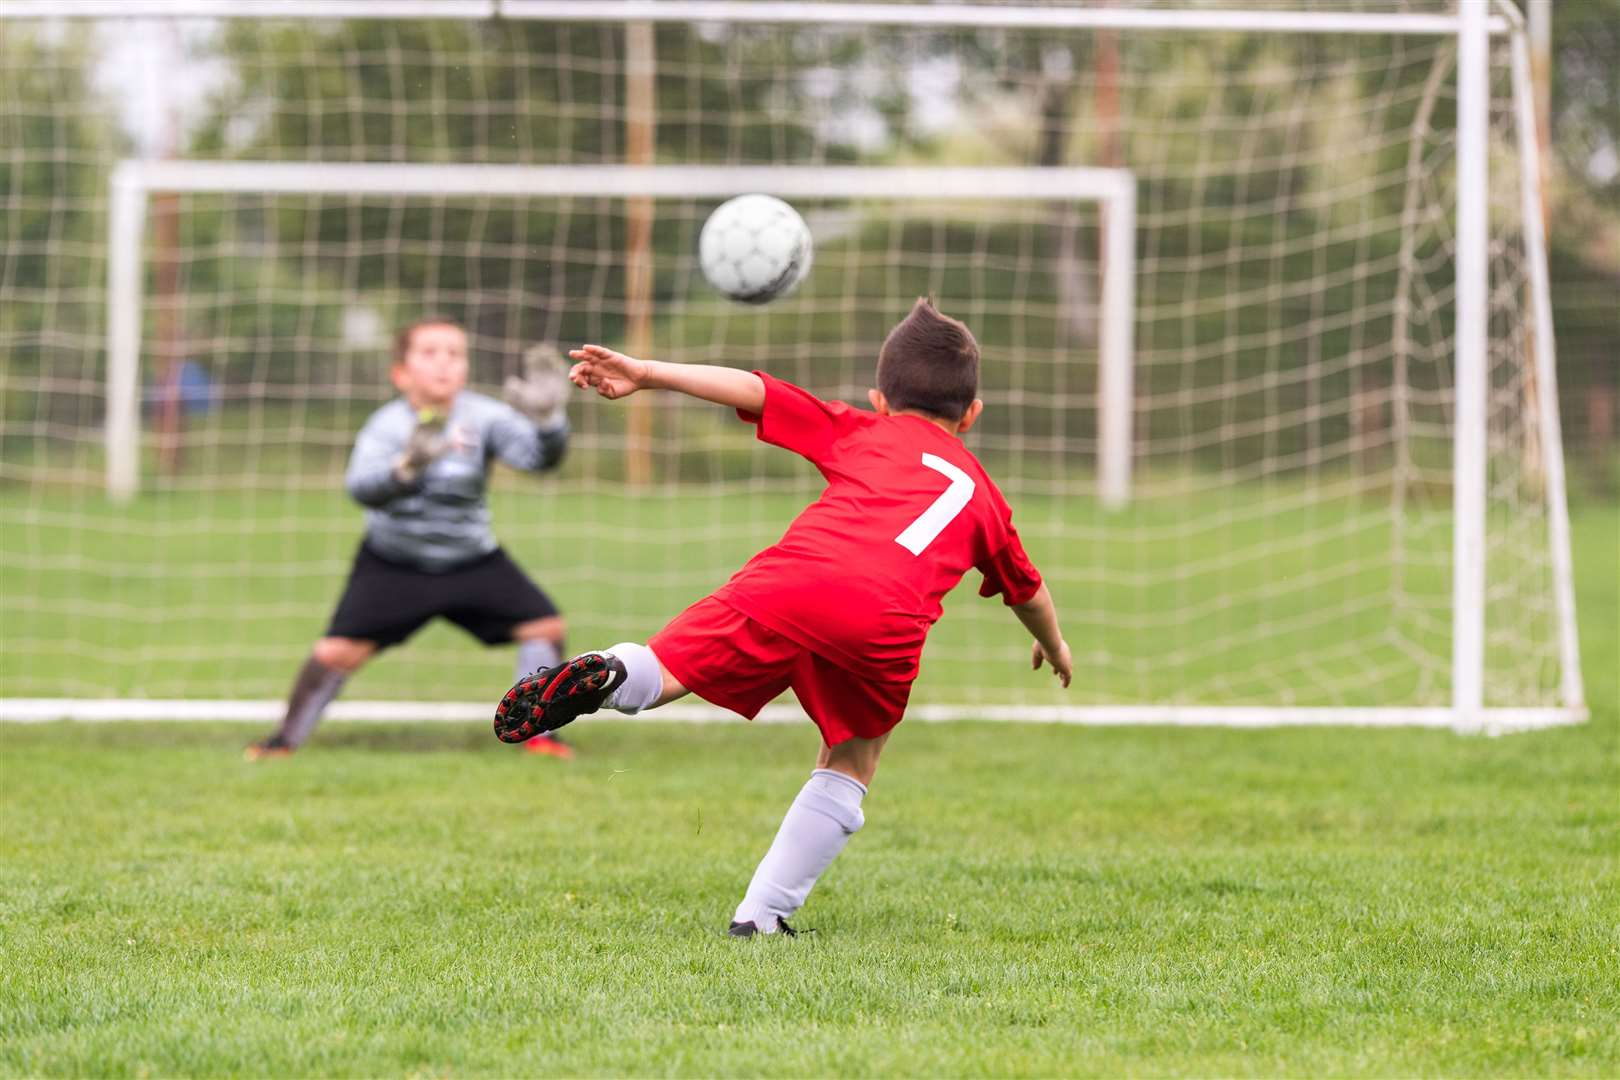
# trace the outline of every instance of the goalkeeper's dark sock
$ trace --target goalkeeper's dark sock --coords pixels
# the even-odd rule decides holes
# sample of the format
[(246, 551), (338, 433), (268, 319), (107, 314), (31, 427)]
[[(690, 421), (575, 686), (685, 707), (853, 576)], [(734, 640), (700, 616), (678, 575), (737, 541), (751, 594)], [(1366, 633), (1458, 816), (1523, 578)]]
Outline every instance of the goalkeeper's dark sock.
[(296, 679), (288, 701), (286, 713), (275, 739), (289, 749), (296, 749), (304, 743), (313, 731), (326, 707), (339, 693), (347, 678), (347, 673), (326, 666), (311, 655), (306, 661)]
[(563, 642), (543, 639), (519, 640), (514, 675), (514, 682), (520, 680), (525, 676), (541, 669), (554, 667), (561, 663), (563, 658)]

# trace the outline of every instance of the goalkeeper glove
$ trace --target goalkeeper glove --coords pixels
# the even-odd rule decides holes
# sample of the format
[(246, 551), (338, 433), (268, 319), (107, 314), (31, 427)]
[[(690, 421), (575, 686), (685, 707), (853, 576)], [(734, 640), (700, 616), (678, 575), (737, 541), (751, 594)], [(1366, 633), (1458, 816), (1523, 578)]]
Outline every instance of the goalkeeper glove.
[(392, 471), (395, 481), (406, 487), (414, 487), (420, 480), (424, 469), (450, 449), (451, 442), (445, 433), (449, 415), (422, 408), (418, 413), (418, 421), (407, 442), (405, 449), (395, 460)]
[(566, 421), (566, 400), (571, 388), (567, 376), (568, 367), (559, 351), (551, 343), (539, 343), (528, 348), (523, 355), (524, 376), (509, 375), (504, 382), (503, 397), (507, 403), (541, 428), (552, 429), (562, 426)]

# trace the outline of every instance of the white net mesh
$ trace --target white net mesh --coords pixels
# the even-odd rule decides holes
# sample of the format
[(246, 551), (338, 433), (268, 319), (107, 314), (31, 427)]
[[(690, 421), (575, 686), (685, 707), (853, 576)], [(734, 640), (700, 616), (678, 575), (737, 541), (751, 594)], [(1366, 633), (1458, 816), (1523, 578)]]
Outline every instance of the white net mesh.
[[(1423, 706), (1450, 702), (1454, 47), (1427, 37), (666, 26), (655, 30), (656, 160), (661, 164), (1103, 165), (1130, 169), (1138, 188), (1133, 490), (1128, 506), (1109, 512), (1098, 501), (1099, 206), (937, 197), (916, 190), (796, 202), (817, 235), (817, 266), (797, 295), (759, 311), (721, 301), (696, 271), (696, 232), (718, 199), (658, 199), (652, 204), (650, 350), (660, 358), (766, 368), (826, 396), (862, 403), (884, 331), (924, 292), (973, 327), (984, 351), (985, 420), (968, 440), (1008, 495), (1026, 543), (1054, 589), (1079, 669), (1068, 696), (1028, 674), (1025, 635), (1001, 606), (956, 593), (931, 641), (915, 701), (940, 704)], [(238, 21), (199, 23), (13, 23), (1, 39), (0, 354), (5, 356), (0, 472), (6, 697), (277, 698), (325, 622), (362, 528), (340, 478), (356, 430), (388, 396), (388, 331), (426, 311), (460, 317), (474, 332), (473, 386), (493, 392), (531, 341), (625, 343), (634, 311), (626, 281), (627, 201), (604, 198), (222, 194), (153, 195), (146, 230), (140, 494), (121, 505), (105, 493), (107, 177), (132, 137), (105, 119), (132, 76), (110, 59), (132, 34), (168, 33), (183, 158), (298, 162), (614, 164), (626, 159), (626, 35), (617, 24)], [(627, 438), (628, 407), (579, 398), (569, 462), (545, 479), (502, 474), (491, 491), (498, 537), (562, 606), (577, 647), (646, 636), (775, 538), (820, 487), (816, 473), (713, 407), (667, 397), (649, 403), (650, 445)], [(1556, 705), (1558, 667), (1510, 88), (1502, 39), (1493, 73), (1487, 704)], [(511, 663), (439, 625), (360, 675), (351, 697), (493, 701)], [(652, 479), (632, 484), (640, 452)]]

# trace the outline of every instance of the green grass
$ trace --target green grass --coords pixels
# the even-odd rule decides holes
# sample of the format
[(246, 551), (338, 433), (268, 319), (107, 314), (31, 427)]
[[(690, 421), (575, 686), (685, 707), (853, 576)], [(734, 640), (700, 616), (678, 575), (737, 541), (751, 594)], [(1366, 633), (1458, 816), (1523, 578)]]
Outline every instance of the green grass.
[(265, 767), (239, 763), (240, 726), (0, 727), (0, 1072), (10, 1075), (510, 1075), (514, 1074), (823, 1075), (1614, 1075), (1620, 1072), (1620, 701), (1615, 510), (1577, 516), (1577, 564), (1593, 722), (1582, 727), (1492, 740), (1421, 731), (1285, 730), (1258, 732), (902, 725), (866, 804), (868, 824), (817, 888), (801, 920), (820, 932), (797, 940), (730, 942), (719, 932), (815, 751), (810, 727), (715, 728), (583, 722), (573, 764), (527, 759), (469, 727), (329, 727), (312, 753)]

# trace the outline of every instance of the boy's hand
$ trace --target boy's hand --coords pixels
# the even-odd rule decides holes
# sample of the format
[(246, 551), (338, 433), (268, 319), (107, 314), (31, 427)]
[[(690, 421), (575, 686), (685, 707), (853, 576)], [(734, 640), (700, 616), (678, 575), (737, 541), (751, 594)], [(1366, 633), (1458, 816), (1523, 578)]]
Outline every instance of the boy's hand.
[(600, 346), (587, 344), (570, 351), (570, 356), (577, 362), (569, 372), (569, 377), (577, 387), (594, 389), (604, 398), (619, 399), (648, 386), (651, 367), (649, 363)]
[(449, 414), (423, 409), (418, 412), (418, 422), (408, 440), (404, 451), (394, 460), (393, 475), (398, 482), (406, 487), (414, 486), (427, 466), (445, 454), (451, 447), (451, 441), (445, 433)]
[(1066, 641), (1061, 641), (1057, 655), (1050, 655), (1037, 640), (1033, 646), (1032, 670), (1038, 670), (1044, 661), (1050, 664), (1054, 674), (1061, 682), (1065, 690), (1069, 687), (1072, 676), (1072, 661), (1069, 647)]
[(530, 347), (523, 354), (524, 376), (508, 375), (503, 387), (503, 399), (537, 425), (548, 428), (558, 427), (566, 420), (567, 370), (561, 356), (550, 343), (540, 343)]

